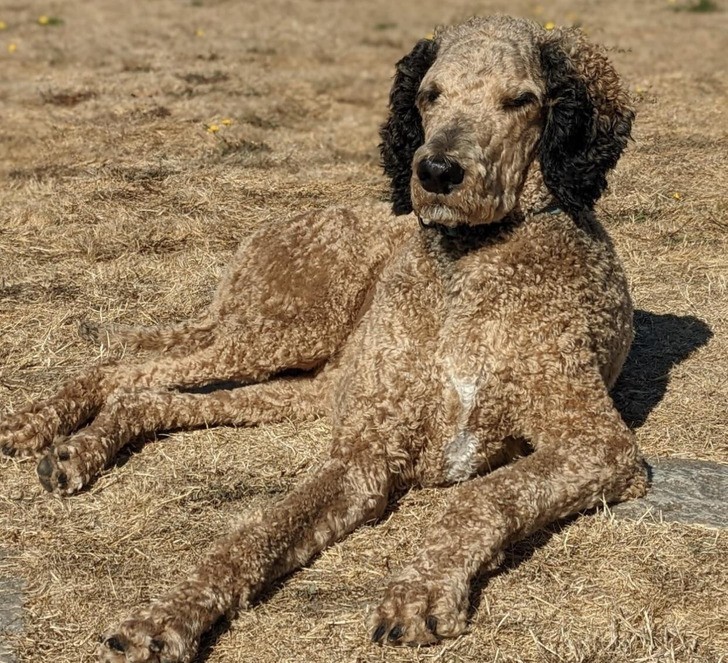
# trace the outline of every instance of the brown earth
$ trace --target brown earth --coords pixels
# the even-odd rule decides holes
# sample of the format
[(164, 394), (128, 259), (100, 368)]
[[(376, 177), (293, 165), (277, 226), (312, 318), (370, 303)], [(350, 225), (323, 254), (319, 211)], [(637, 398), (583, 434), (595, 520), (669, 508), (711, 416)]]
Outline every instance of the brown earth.
[[(49, 393), (55, 385), (99, 355), (80, 340), (75, 329), (82, 318), (146, 323), (179, 319), (202, 307), (238, 241), (264, 220), (330, 204), (379, 200), (387, 194), (375, 147), (395, 60), (435, 25), (500, 10), (564, 24), (581, 23), (592, 39), (605, 43), (638, 103), (634, 140), (599, 207), (626, 262), (639, 312), (637, 342), (615, 396), (647, 454), (728, 461), (726, 405), (728, 398), (727, 88), (728, 7), (723, 1), (684, 5), (662, 1), (500, 2), (281, 0), (48, 1), (5, 0), (0, 12), (0, 178), (0, 412)], [(728, 653), (728, 536), (700, 526), (616, 521), (605, 510), (552, 527), (509, 550), (504, 570), (483, 579), (474, 597), (471, 634), (430, 649), (389, 650), (369, 644), (366, 621), (388, 574), (408, 561), (447, 498), (447, 491), (412, 491), (381, 525), (360, 530), (271, 591), (265, 599), (207, 640), (201, 661), (448, 661), (719, 662)], [(242, 511), (275, 500), (326, 447), (327, 427), (322, 423), (179, 433), (137, 449), (81, 496), (63, 500), (42, 493), (31, 462), (0, 459), (0, 545), (5, 551), (0, 573), (26, 579), (25, 633), (5, 636), (21, 661), (64, 663), (91, 661), (96, 635), (134, 605), (156, 596), (188, 569)]]

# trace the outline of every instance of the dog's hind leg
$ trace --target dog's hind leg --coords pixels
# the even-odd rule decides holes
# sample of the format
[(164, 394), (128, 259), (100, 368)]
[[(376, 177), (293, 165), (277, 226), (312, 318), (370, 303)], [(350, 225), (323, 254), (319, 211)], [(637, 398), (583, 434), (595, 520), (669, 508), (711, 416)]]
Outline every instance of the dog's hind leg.
[(263, 381), (280, 372), (289, 369), (309, 370), (321, 366), (336, 350), (341, 340), (336, 335), (318, 336), (315, 332), (315, 323), (310, 323), (303, 317), (298, 323), (267, 321), (258, 329), (217, 329), (220, 336), (213, 344), (184, 356), (166, 355), (135, 365), (110, 362), (99, 364), (70, 379), (51, 398), (31, 404), (7, 417), (0, 426), (0, 450), (9, 455), (36, 455), (50, 445), (55, 437), (69, 434), (94, 417), (111, 393), (118, 389), (161, 388), (185, 388), (220, 382), (250, 383)]
[(68, 434), (93, 417), (98, 409), (103, 403), (103, 393), (101, 387), (105, 378), (117, 371), (117, 362), (107, 362), (92, 366), (79, 375), (75, 376), (62, 385), (54, 395), (44, 400), (32, 402), (4, 418), (0, 426), (0, 450), (7, 455), (30, 456), (37, 455), (50, 445), (56, 436)]
[(27, 406), (0, 423), (0, 449), (6, 453), (37, 454), (50, 445), (56, 435), (68, 435), (92, 417), (116, 388), (182, 387), (229, 381), (258, 382), (286, 369), (312, 369), (320, 366), (339, 350), (367, 307), (368, 297), (382, 265), (407, 231), (403, 224), (382, 232), (375, 218), (360, 222), (347, 210), (332, 209), (300, 216), (285, 224), (272, 224), (253, 234), (239, 251), (201, 322), (154, 329), (149, 333), (120, 331), (134, 344), (167, 349), (160, 357), (135, 366), (104, 364), (92, 368), (65, 383), (52, 398)]
[(62, 494), (71, 494), (81, 489), (96, 477), (98, 473), (111, 463), (120, 449), (130, 441), (152, 435), (156, 432), (222, 425), (253, 425), (284, 420), (305, 421), (325, 414), (327, 407), (327, 376), (325, 372), (314, 377), (282, 378), (227, 390), (221, 389), (205, 393), (194, 393), (154, 389), (118, 390), (111, 395), (92, 423), (67, 439), (58, 441), (48, 449), (38, 464), (38, 475), (45, 489)]
[(102, 663), (138, 663), (162, 660), (174, 663), (192, 661), (201, 636), (221, 617), (249, 604), (272, 581), (304, 565), (316, 554), (360, 525), (379, 518), (385, 509), (392, 481), (384, 456), (366, 456), (329, 460), (278, 503), (250, 516), (240, 527), (216, 543), (208, 557), (185, 579), (159, 600), (133, 614), (105, 634), (98, 653)]
[(7, 417), (0, 426), (0, 449), (7, 455), (37, 455), (49, 446), (56, 437), (70, 434), (95, 416), (111, 394), (118, 389), (127, 389), (191, 387), (220, 382), (252, 383), (262, 381), (281, 371), (292, 368), (311, 369), (321, 365), (335, 349), (328, 346), (323, 340), (311, 339), (307, 346), (303, 339), (298, 347), (289, 342), (286, 335), (297, 330), (280, 328), (280, 334), (258, 335), (251, 334), (247, 341), (227, 338), (186, 356), (162, 356), (137, 365), (127, 365), (111, 362), (98, 364), (70, 379), (50, 398), (30, 404)]

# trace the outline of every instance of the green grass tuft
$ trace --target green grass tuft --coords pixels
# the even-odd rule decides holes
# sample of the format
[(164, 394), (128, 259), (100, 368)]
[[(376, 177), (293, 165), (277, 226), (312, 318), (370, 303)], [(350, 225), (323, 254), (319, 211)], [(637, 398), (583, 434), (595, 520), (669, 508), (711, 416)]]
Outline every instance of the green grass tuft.
[(697, 13), (708, 13), (720, 11), (718, 4), (713, 0), (696, 0), (690, 2), (687, 4), (678, 4), (673, 6), (673, 11), (679, 12), (683, 11)]

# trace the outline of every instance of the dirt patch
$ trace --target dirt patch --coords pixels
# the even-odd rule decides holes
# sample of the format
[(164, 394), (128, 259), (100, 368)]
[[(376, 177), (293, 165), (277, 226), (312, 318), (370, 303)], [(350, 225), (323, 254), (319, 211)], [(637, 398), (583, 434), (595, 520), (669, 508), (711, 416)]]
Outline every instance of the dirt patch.
[(82, 90), (78, 91), (44, 91), (40, 93), (42, 99), (44, 103), (59, 106), (73, 107), (96, 96), (95, 92), (88, 90)]
[[(475, 2), (471, 0), (346, 3), (329, 0), (98, 2), (31, 2), (0, 8), (0, 96), (3, 106), (0, 146), (0, 412), (43, 395), (98, 354), (76, 335), (81, 318), (146, 323), (184, 318), (203, 306), (237, 243), (259, 224), (321, 206), (381, 200), (386, 192), (376, 149), (395, 61), (435, 25), (499, 10), (582, 27), (606, 46), (639, 105), (634, 141), (611, 179), (611, 189), (599, 205), (629, 273), (638, 313), (638, 338), (614, 397), (647, 454), (728, 462), (728, 379), (728, 225), (725, 92), (728, 9), (723, 2)], [(728, 649), (728, 545), (725, 533), (689, 525), (616, 521), (604, 511), (554, 526), (509, 550), (503, 570), (482, 580), (473, 594), (472, 633), (432, 649), (389, 651), (370, 645), (365, 623), (388, 575), (411, 559), (448, 497), (448, 491), (412, 491), (381, 525), (360, 530), (271, 591), (263, 601), (207, 638), (200, 661), (420, 661), (718, 662)], [(6, 636), (19, 661), (65, 663), (90, 662), (97, 634), (137, 604), (159, 595), (193, 564), (242, 511), (271, 503), (326, 449), (329, 430), (321, 423), (175, 434), (133, 451), (85, 494), (61, 502), (42, 493), (30, 462), (0, 459), (0, 539), (5, 550), (1, 572), (25, 582), (24, 632)], [(58, 17), (58, 23), (38, 23), (41, 15)]]

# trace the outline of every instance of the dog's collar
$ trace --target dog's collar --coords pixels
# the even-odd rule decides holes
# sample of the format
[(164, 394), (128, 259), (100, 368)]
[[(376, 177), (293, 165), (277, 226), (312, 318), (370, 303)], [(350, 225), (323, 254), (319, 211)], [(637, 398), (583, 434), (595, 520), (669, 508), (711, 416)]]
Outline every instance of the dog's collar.
[(547, 214), (552, 215), (561, 214), (563, 211), (556, 202), (552, 202), (539, 209), (531, 211), (530, 214), (534, 216), (542, 214)]

